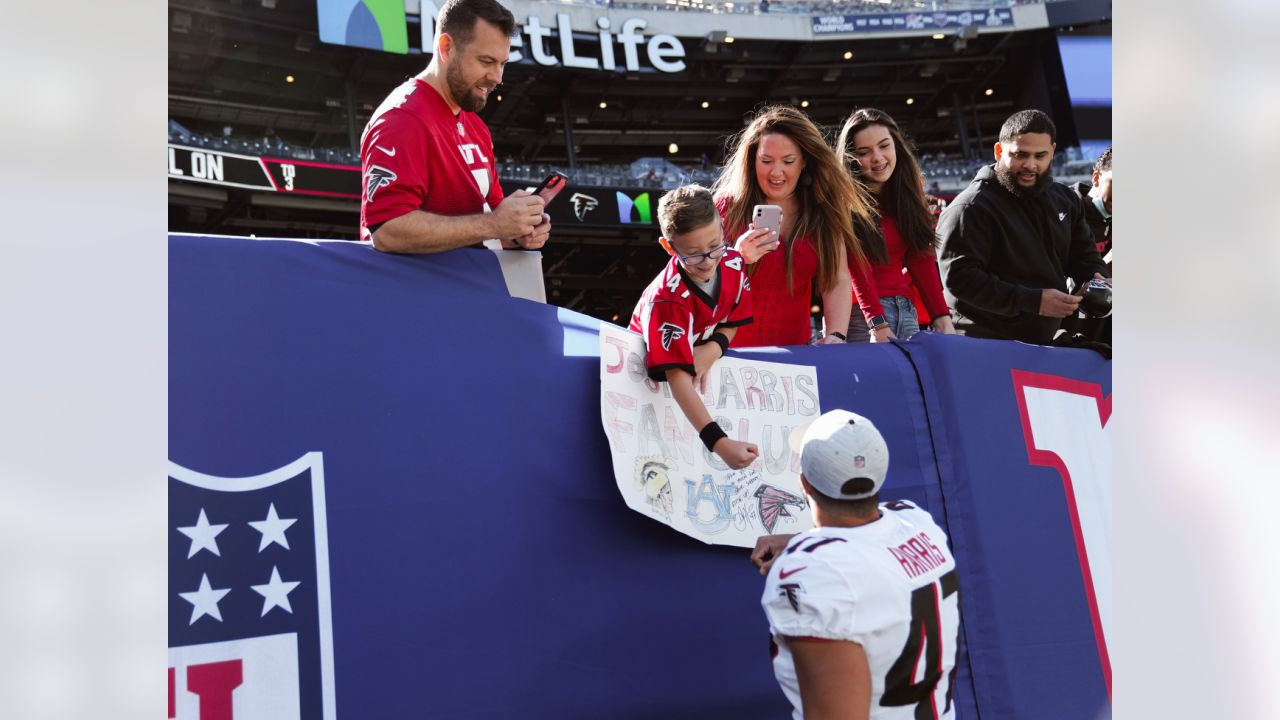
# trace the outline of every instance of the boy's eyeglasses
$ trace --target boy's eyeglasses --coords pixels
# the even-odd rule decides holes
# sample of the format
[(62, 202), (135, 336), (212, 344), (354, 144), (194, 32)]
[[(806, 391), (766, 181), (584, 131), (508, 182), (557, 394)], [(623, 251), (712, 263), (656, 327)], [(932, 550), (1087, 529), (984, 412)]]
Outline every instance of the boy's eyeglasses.
[(724, 256), (728, 248), (727, 244), (723, 244), (718, 247), (706, 252), (693, 254), (687, 256), (672, 248), (679, 260), (686, 265), (699, 265), (708, 260), (715, 261)]

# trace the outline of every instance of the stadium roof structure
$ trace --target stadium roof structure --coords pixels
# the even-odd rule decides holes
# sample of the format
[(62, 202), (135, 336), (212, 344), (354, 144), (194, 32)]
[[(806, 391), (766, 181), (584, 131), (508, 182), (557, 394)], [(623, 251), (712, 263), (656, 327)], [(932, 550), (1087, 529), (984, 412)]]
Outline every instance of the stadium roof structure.
[[(889, 112), (911, 133), (922, 152), (959, 152), (987, 145), (1006, 116), (1022, 106), (1043, 106), (1055, 89), (1041, 89), (1040, 74), (1049, 57), (1051, 30), (1011, 32), (884, 37), (864, 36), (802, 41), (739, 38), (725, 43), (725, 33), (682, 39), (686, 69), (674, 74), (647, 69), (607, 72), (537, 65), (529, 56), (508, 66), (503, 83), (481, 114), (492, 129), (499, 156), (534, 162), (568, 162), (565, 127), (570, 128), (578, 161), (627, 162), (646, 155), (665, 155), (672, 141), (680, 147), (676, 160), (719, 159), (727, 136), (739, 130), (750, 111), (769, 101), (802, 105), (818, 123), (836, 127), (855, 106), (877, 106)], [(379, 52), (319, 42), (315, 3), (284, 4), (261, 0), (170, 0), (170, 115), (184, 122), (258, 130), (266, 127), (308, 143), (342, 147), (353, 143), (374, 108), (393, 87), (424, 68), (430, 56)], [(737, 17), (717, 15), (731, 29)], [(554, 14), (557, 4), (537, 5)]]

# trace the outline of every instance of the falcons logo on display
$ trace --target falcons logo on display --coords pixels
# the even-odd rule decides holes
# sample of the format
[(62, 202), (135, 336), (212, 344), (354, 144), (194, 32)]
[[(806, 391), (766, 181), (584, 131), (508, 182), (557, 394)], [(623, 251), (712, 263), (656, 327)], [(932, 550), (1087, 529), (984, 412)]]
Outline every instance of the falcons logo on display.
[(758, 513), (766, 532), (772, 533), (780, 517), (793, 517), (787, 508), (788, 504), (794, 506), (801, 511), (805, 506), (805, 501), (801, 497), (771, 485), (761, 485), (754, 494), (758, 502)]
[(685, 329), (671, 323), (667, 322), (660, 325), (661, 337), (661, 343), (664, 350), (669, 350), (672, 342), (679, 339), (685, 335)]
[(598, 206), (598, 200), (591, 196), (581, 193), (574, 193), (570, 199), (573, 204), (575, 215), (579, 222), (584, 222), (586, 214)]
[(390, 184), (397, 179), (397, 175), (392, 171), (377, 165), (372, 165), (367, 172), (365, 193), (367, 201), (372, 201), (377, 190)]

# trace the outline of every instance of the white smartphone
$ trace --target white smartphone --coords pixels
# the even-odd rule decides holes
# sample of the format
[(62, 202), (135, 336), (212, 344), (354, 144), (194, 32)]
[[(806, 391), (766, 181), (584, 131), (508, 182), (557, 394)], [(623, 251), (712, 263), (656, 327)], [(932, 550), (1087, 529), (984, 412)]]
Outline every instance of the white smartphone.
[[(753, 211), (753, 216), (752, 224), (756, 229), (767, 228), (778, 234), (780, 230), (782, 215), (782, 211), (780, 207), (776, 205), (755, 205)], [(776, 235), (776, 240), (781, 237)]]

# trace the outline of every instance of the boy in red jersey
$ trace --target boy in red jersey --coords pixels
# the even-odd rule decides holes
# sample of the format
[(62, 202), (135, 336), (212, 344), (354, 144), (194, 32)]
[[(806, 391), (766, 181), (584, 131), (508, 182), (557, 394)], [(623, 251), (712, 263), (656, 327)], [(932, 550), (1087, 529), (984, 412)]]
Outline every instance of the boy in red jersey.
[(659, 202), (658, 218), (662, 236), (659, 242), (672, 259), (646, 289), (635, 309), (628, 328), (643, 335), (647, 350), (646, 366), (651, 380), (668, 382), (674, 399), (699, 433), (704, 445), (735, 470), (749, 465), (760, 455), (756, 445), (731, 439), (711, 417), (693, 385), (696, 381), (705, 388), (706, 374), (714, 362), (724, 355), (737, 327), (751, 322), (750, 289), (742, 256), (727, 246), (711, 192), (699, 185), (687, 185), (668, 192)]

